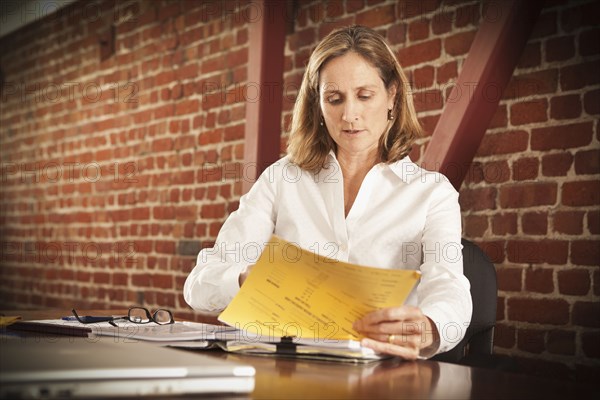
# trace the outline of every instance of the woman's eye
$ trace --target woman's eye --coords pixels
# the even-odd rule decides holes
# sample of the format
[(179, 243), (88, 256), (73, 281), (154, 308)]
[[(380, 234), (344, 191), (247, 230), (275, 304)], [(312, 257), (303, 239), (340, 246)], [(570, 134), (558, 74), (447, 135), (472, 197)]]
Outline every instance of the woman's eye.
[(368, 100), (372, 97), (369, 95), (360, 95), (358, 96), (360, 100)]
[(341, 102), (341, 99), (338, 97), (331, 97), (326, 100), (331, 104), (337, 104)]

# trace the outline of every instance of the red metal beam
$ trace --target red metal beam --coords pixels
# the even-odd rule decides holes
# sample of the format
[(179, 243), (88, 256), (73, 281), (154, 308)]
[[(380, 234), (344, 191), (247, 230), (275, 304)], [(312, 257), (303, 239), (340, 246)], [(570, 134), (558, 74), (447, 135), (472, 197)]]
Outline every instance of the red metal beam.
[(448, 177), (455, 188), (459, 189), (492, 118), (505, 88), (508, 83), (543, 6), (543, 1), (533, 0), (503, 0), (486, 2), (483, 7), (485, 11), (482, 21), (456, 84), (450, 94), (449, 99), (439, 120), (423, 157), (422, 166), (427, 169), (439, 171)]
[(284, 56), (288, 8), (287, 1), (278, 1), (260, 0), (254, 2), (252, 6), (252, 13), (258, 17), (248, 22), (249, 36), (248, 81), (248, 93), (255, 92), (255, 96), (248, 96), (246, 103), (246, 114), (244, 156), (245, 165), (243, 177), (243, 193), (247, 192), (263, 170), (279, 158), (280, 150), (281, 119), (282, 109)]

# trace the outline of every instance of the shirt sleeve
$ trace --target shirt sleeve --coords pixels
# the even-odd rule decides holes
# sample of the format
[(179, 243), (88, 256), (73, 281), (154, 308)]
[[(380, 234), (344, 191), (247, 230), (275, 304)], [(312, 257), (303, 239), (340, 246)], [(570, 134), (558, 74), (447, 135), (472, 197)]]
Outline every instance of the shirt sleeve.
[(422, 277), (417, 289), (418, 304), (422, 311), (427, 316), (435, 323), (440, 335), (440, 345), (438, 349), (427, 357), (450, 350), (462, 340), (470, 323), (472, 311), (472, 301), (470, 293), (470, 283), (463, 273), (463, 266), (461, 236), (461, 218), (458, 194), (448, 181), (444, 179), (433, 192), (431, 198), (422, 237), (422, 246), (423, 262), (421, 266)]
[(183, 293), (185, 301), (194, 309), (206, 312), (219, 312), (227, 306), (239, 290), (239, 274), (249, 266), (254, 264), (258, 259), (274, 230), (276, 214), (276, 206), (275, 199), (276, 193), (274, 177), (271, 166), (262, 174), (247, 194), (241, 197), (238, 209), (227, 218), (218, 235), (214, 247), (201, 250), (195, 266), (185, 281)]

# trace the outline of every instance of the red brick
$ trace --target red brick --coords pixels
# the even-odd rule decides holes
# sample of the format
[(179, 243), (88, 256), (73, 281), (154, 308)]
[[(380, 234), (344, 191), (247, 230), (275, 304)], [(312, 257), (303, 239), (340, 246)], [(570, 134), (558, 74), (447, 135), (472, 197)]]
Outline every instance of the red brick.
[(355, 19), (354, 15), (343, 18), (338, 18), (330, 22), (321, 24), (318, 29), (318, 38), (321, 39), (334, 30), (340, 28), (346, 27), (355, 23)]
[(538, 96), (549, 93), (555, 93), (558, 86), (558, 69), (549, 69), (530, 73), (517, 75), (513, 75), (508, 85), (503, 94), (503, 99), (515, 99), (524, 98), (530, 96)]
[(106, 284), (110, 283), (110, 276), (108, 273), (102, 272), (97, 272), (93, 274), (95, 284)]
[[(586, 357), (600, 359), (600, 333), (596, 331), (586, 331), (581, 334), (582, 349)], [(597, 370), (595, 375), (597, 380)]]
[(552, 205), (556, 203), (557, 195), (557, 187), (556, 183), (538, 182), (540, 183), (519, 184), (503, 186), (500, 190), (500, 206), (503, 208), (516, 208), (529, 207), (543, 205)]
[(590, 26), (594, 27), (597, 26), (597, 20), (596, 16), (600, 14), (600, 5), (596, 2), (591, 2), (587, 3), (583, 2), (574, 2), (573, 7), (565, 8), (562, 11), (560, 21), (561, 26), (565, 32), (570, 32), (581, 29), (583, 27)]
[(538, 122), (543, 122), (547, 120), (547, 111), (548, 105), (546, 99), (537, 99), (539, 100), (516, 103), (510, 107), (510, 117), (512, 125), (520, 125)]
[(589, 211), (587, 217), (587, 224), (590, 234), (600, 234), (600, 211), (595, 210), (593, 211)]
[(518, 292), (522, 291), (523, 270), (520, 268), (514, 268), (502, 267), (497, 269), (497, 275), (498, 289), (502, 291), (509, 291)]
[(484, 16), (482, 12), (480, 3), (476, 3), (474, 4), (470, 4), (457, 8), (455, 12), (455, 26), (461, 28), (470, 25), (477, 25)]
[[(388, 28), (387, 33), (387, 38), (390, 44), (393, 45), (400, 44), (404, 44), (406, 40), (406, 25), (398, 21)], [(348, 8), (348, 3), (347, 6)]]
[(488, 240), (484, 241), (478, 241), (477, 244), (494, 264), (502, 264), (505, 260), (505, 242), (502, 240)]
[(295, 32), (288, 37), (288, 43), (291, 51), (296, 51), (303, 47), (308, 46), (314, 43), (316, 35), (315, 27), (311, 27), (309, 28), (303, 29)]
[(207, 204), (202, 206), (201, 211), (201, 218), (205, 219), (209, 219), (222, 218), (225, 216), (225, 208), (224, 204)]
[(452, 61), (444, 64), (437, 69), (437, 83), (442, 84), (447, 82), (453, 79), (456, 79), (458, 75), (457, 68), (457, 61)]
[(582, 234), (583, 230), (583, 220), (584, 212), (574, 211), (558, 211), (553, 216), (553, 224), (555, 232), (573, 235), (578, 235)]
[(162, 274), (152, 274), (154, 275), (150, 275), (151, 287), (156, 288), (169, 289), (173, 288), (173, 277), (172, 275)]
[(112, 284), (116, 286), (126, 286), (128, 285), (129, 275), (126, 273), (118, 273), (116, 272), (112, 274)]
[(584, 98), (584, 108), (586, 113), (590, 115), (600, 114), (600, 89), (596, 89), (585, 93)]
[(150, 211), (149, 207), (138, 207), (131, 210), (131, 218), (135, 220), (148, 220), (150, 217)]
[(429, 66), (426, 66), (421, 68), (415, 69), (413, 73), (414, 77), (414, 88), (428, 88), (433, 84), (434, 80), (434, 73), (435, 71), (433, 67)]
[(569, 295), (575, 295), (582, 296), (588, 294), (591, 286), (590, 271), (583, 269), (572, 269), (566, 270), (558, 271), (557, 276), (559, 292), (560, 294)]
[(551, 98), (550, 110), (550, 114), (551, 118), (556, 119), (570, 119), (580, 117), (582, 109), (581, 102), (579, 94), (575, 94), (571, 95), (568, 95)]
[[(501, 321), (505, 320), (505, 298), (501, 296), (497, 296), (497, 310), (496, 321)], [(498, 324), (495, 326), (498, 327)]]
[(509, 320), (534, 323), (560, 325), (566, 324), (569, 320), (569, 304), (563, 299), (544, 299), (522, 298), (510, 298), (507, 300), (508, 316)]
[(471, 238), (476, 237), (480, 237), (484, 235), (488, 228), (488, 217), (480, 215), (468, 215), (464, 217), (464, 232), (466, 236)]
[(547, 333), (547, 339), (546, 348), (548, 352), (554, 354), (571, 355), (575, 355), (575, 342), (576, 344), (575, 332), (570, 331), (558, 330), (552, 330)]
[(508, 114), (506, 105), (499, 105), (494, 114), (488, 128), (491, 129), (502, 127), (506, 127), (508, 123)]
[(493, 134), (486, 134), (483, 139), (477, 154), (483, 156), (502, 154), (508, 154), (520, 152), (527, 150), (529, 138), (527, 131), (509, 131)]
[(175, 211), (173, 206), (157, 206), (153, 208), (153, 217), (156, 219), (173, 219), (175, 216)]
[(562, 204), (569, 206), (583, 206), (598, 205), (600, 202), (600, 182), (596, 180), (590, 181), (565, 182), (562, 187)]
[(529, 213), (524, 213), (521, 219), (522, 230), (524, 234), (533, 235), (546, 235), (547, 231), (548, 223), (548, 217), (546, 212), (527, 212)]
[(448, 37), (444, 41), (444, 48), (447, 54), (454, 56), (459, 56), (468, 53), (469, 50), (475, 37), (476, 31), (469, 31), (465, 32), (458, 33)]
[(580, 147), (588, 145), (592, 141), (593, 135), (593, 126), (592, 122), (584, 122), (572, 124), (553, 126), (533, 129), (531, 135), (531, 150), (546, 150), (559, 149), (564, 150), (570, 148)]
[(198, 100), (194, 99), (195, 100), (189, 100), (180, 102), (175, 105), (175, 113), (176, 115), (180, 115), (196, 113), (198, 112), (200, 108), (200, 104)]
[(437, 13), (432, 17), (431, 24), (431, 29), (434, 35), (441, 35), (446, 33), (451, 32), (454, 19), (454, 12), (446, 12), (444, 13)]
[(537, 354), (542, 353), (545, 349), (545, 331), (536, 329), (527, 329), (521, 328), (517, 330), (517, 347), (521, 350), (531, 353), (535, 353)]
[(492, 230), (493, 234), (497, 235), (501, 235), (516, 234), (518, 226), (517, 221), (517, 214), (513, 213), (506, 213), (502, 214), (497, 214), (492, 217)]
[(422, 63), (438, 59), (441, 54), (441, 43), (440, 39), (434, 39), (428, 41), (419, 43), (414, 45), (402, 48), (398, 54), (398, 58), (402, 66), (405, 67)]
[(530, 292), (545, 293), (551, 293), (554, 291), (553, 274), (553, 270), (546, 268), (536, 268), (532, 269), (527, 269), (525, 276), (525, 287), (526, 291)]
[(424, 136), (428, 136), (432, 135), (440, 117), (439, 113), (438, 115), (426, 116), (421, 116), (419, 117), (419, 121), (424, 131)]
[(585, 302), (576, 302), (573, 306), (572, 316), (572, 320), (573, 324), (581, 326), (596, 328), (600, 327), (600, 302)]
[(409, 40), (413, 41), (417, 41), (427, 39), (429, 36), (429, 32), (430, 20), (423, 18), (415, 20), (408, 25), (408, 34)]
[(596, 73), (600, 70), (600, 60), (597, 60), (564, 67), (561, 70), (560, 85), (563, 90), (574, 90), (600, 83), (600, 74)]
[(569, 153), (560, 153), (558, 154), (544, 155), (542, 158), (542, 172), (543, 176), (566, 176), (568, 171), (569, 171), (573, 162), (573, 156)]
[(495, 188), (491, 187), (483, 187), (485, 188), (467, 189), (462, 189), (459, 197), (459, 201), (462, 210), (466, 210), (477, 211), (496, 208), (496, 200), (497, 192)]
[(224, 140), (227, 141), (231, 141), (235, 140), (242, 139), (245, 137), (245, 126), (244, 124), (241, 124), (237, 125), (225, 128), (224, 135)]
[(558, 20), (556, 12), (549, 12), (545, 8), (534, 25), (533, 30), (530, 36), (531, 39), (545, 37), (553, 35), (557, 32), (557, 20)]
[(514, 347), (516, 343), (516, 330), (513, 326), (509, 326), (504, 324), (496, 324), (496, 328), (494, 330), (494, 345), (503, 348), (510, 349)]
[(367, 11), (361, 12), (356, 15), (356, 24), (368, 26), (373, 27), (377, 27), (389, 24), (395, 21), (395, 9), (393, 4), (390, 5), (380, 6), (371, 9)]
[(346, 3), (346, 12), (351, 14), (363, 8), (364, 8), (364, 0), (347, 0)]
[(600, 53), (600, 42), (598, 39), (600, 36), (600, 29), (596, 28), (594, 29), (588, 30), (581, 33), (579, 37), (579, 53), (583, 56), (589, 56), (596, 55)]
[(588, 151), (580, 151), (575, 154), (575, 170), (576, 174), (580, 175), (591, 174), (600, 174), (600, 150), (590, 150)]
[(150, 282), (149, 276), (146, 274), (133, 274), (131, 277), (131, 284), (135, 287), (141, 288), (142, 287), (148, 287)]
[(574, 57), (575, 53), (575, 42), (573, 36), (560, 36), (560, 37), (549, 39), (545, 42), (546, 61), (550, 62), (557, 61), (564, 61)]
[(175, 211), (176, 219), (179, 220), (196, 220), (198, 216), (197, 213), (197, 207), (194, 205), (190, 205), (188, 206), (181, 206), (176, 208)]
[(576, 265), (600, 266), (600, 240), (579, 240), (571, 242), (571, 262)]
[(524, 49), (518, 64), (516, 68), (531, 68), (540, 66), (541, 62), (541, 47), (539, 42), (532, 43), (528, 43)]
[(435, 10), (439, 7), (439, 0), (424, 0), (420, 1), (406, 1), (398, 2), (398, 7), (397, 11), (399, 19), (407, 19), (422, 15), (427, 14)]
[(157, 241), (159, 240), (155, 241), (155, 250), (157, 253), (168, 254), (175, 254), (176, 247), (175, 242), (171, 241)]
[(444, 103), (442, 94), (439, 90), (433, 89), (429, 89), (414, 93), (413, 98), (415, 110), (419, 113), (420, 112), (442, 109)]
[(512, 166), (513, 178), (515, 181), (530, 180), (538, 178), (539, 164), (539, 159), (531, 157), (533, 158), (521, 158), (513, 162)]
[(510, 262), (528, 264), (541, 264), (545, 263), (557, 265), (566, 264), (568, 257), (568, 241), (546, 239), (537, 241), (529, 240), (510, 240), (507, 244), (507, 257)]

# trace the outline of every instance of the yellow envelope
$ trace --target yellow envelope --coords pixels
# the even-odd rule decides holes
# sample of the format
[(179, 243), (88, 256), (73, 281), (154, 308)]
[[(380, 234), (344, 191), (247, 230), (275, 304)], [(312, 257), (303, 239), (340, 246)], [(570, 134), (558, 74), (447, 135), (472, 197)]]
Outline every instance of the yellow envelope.
[(258, 336), (257, 340), (266, 341), (269, 337), (276, 338), (291, 336), (301, 339), (328, 340), (359, 340), (361, 336), (351, 327), (354, 322), (369, 312), (378, 309), (403, 304), (419, 278), (420, 272), (412, 270), (381, 269), (351, 264), (327, 258), (303, 249), (273, 235), (268, 244), (240, 290), (228, 306), (219, 316), (219, 320), (229, 325)]

